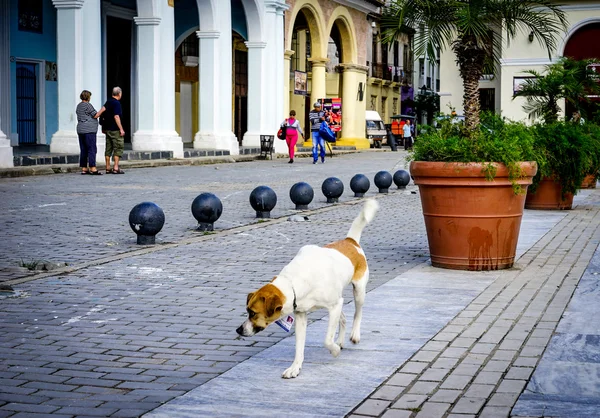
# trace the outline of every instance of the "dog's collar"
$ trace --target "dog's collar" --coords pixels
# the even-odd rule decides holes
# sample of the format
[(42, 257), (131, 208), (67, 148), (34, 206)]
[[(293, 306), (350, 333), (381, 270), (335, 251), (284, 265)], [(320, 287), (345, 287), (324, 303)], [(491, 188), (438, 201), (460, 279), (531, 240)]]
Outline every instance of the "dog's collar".
[(293, 303), (293, 307), (294, 311), (296, 311), (297, 305), (296, 300), (296, 296), (295, 291), (292, 285), (292, 289), (294, 296)]

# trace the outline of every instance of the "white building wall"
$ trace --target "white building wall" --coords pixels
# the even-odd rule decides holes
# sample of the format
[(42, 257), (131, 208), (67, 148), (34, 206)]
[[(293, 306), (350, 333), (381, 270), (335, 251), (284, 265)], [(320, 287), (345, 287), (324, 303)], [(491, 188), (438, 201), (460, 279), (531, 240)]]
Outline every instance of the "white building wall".
[[(571, 4), (562, 7), (567, 13), (569, 30), (557, 37), (558, 50), (552, 52), (550, 57), (544, 47), (535, 40), (531, 43), (528, 38), (530, 33), (520, 33), (508, 43), (504, 39), (504, 47), (500, 70), (493, 81), (480, 81), (480, 88), (488, 88), (492, 86), (496, 89), (496, 95), (497, 111), (505, 117), (514, 120), (528, 121), (528, 114), (523, 110), (524, 98), (517, 98), (513, 100), (513, 87), (514, 77), (528, 76), (525, 71), (530, 70), (543, 71), (545, 65), (552, 63), (559, 57), (563, 55), (565, 45), (570, 35), (585, 23), (600, 22), (600, 4), (596, 2), (570, 2)], [(462, 83), (455, 60), (453, 52), (448, 49), (442, 53), (440, 70), (441, 78), (441, 112), (449, 113), (448, 105), (455, 106), (457, 114), (463, 114), (463, 107), (462, 103), (463, 91)]]

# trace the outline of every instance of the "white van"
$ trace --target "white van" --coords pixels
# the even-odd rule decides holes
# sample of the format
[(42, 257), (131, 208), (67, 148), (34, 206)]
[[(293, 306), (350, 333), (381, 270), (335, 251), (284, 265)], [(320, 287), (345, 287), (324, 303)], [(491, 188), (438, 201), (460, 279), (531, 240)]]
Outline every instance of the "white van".
[(387, 132), (383, 121), (381, 117), (377, 111), (367, 110), (366, 113), (366, 136), (370, 143), (371, 147), (377, 148), (381, 148), (382, 144), (387, 144)]

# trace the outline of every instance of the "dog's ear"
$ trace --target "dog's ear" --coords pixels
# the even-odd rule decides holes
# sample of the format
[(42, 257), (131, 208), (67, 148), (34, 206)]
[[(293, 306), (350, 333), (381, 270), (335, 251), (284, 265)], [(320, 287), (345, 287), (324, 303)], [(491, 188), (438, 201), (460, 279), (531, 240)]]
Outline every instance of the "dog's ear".
[(248, 294), (247, 299), (247, 306), (249, 302), (254, 295), (254, 293), (252, 292)]
[(277, 313), (281, 312), (281, 311), (283, 307), (283, 303), (279, 295), (272, 295), (266, 302), (265, 300), (266, 308), (266, 313), (267, 317), (271, 317)]

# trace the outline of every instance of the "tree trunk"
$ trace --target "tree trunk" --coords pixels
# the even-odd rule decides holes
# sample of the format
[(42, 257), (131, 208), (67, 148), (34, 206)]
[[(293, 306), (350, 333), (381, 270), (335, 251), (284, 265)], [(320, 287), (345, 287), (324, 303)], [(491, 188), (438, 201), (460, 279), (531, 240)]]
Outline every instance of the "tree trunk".
[(479, 81), (483, 74), (486, 52), (479, 44), (477, 40), (474, 36), (465, 36), (454, 43), (453, 48), (463, 83), (464, 93), (463, 101), (465, 121), (465, 135), (471, 137), (478, 131), (480, 122), (480, 114)]
[(463, 101), (465, 121), (465, 131), (469, 135), (479, 129), (478, 128), (480, 123), (480, 108), (479, 85), (479, 80), (480, 76), (469, 71), (465, 71), (467, 72), (463, 78), (464, 96)]

